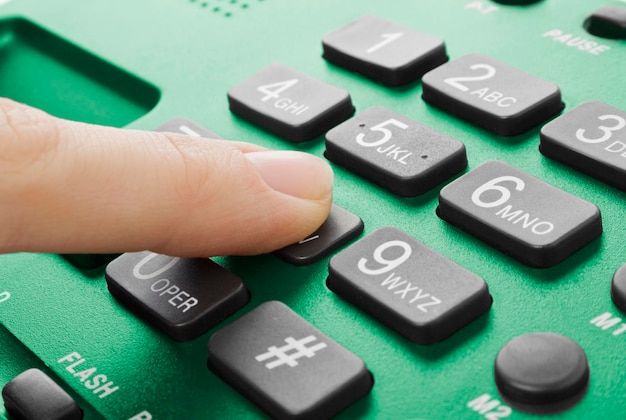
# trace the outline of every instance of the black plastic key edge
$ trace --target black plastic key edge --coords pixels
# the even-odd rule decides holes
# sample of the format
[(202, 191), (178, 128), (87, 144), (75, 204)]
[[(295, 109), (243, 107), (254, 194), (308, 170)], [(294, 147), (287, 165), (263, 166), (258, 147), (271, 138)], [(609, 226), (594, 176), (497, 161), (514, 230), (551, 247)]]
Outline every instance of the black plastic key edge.
[(542, 128), (540, 135), (540, 143), (539, 150), (545, 156), (556, 161), (564, 164), (582, 173), (592, 177), (622, 191), (626, 191), (626, 174), (624, 170), (605, 163), (563, 145), (546, 134)]
[(471, 123), (502, 136), (514, 136), (522, 134), (530, 130), (560, 113), (565, 106), (561, 99), (561, 92), (558, 88), (554, 93), (533, 105), (524, 112), (515, 115), (502, 118), (458, 100), (439, 91), (423, 81), (423, 90), (422, 99), (427, 102)]
[(409, 176), (399, 177), (383, 168), (375, 167), (376, 172), (372, 171), (373, 165), (367, 160), (358, 155), (353, 155), (336, 146), (331, 142), (325, 140), (325, 146), (324, 157), (350, 171), (364, 179), (377, 185), (401, 197), (415, 197), (426, 193), (464, 170), (468, 163), (466, 149), (463, 143), (460, 148), (438, 164), (417, 176)]
[(527, 246), (518, 238), (484, 224), (478, 224), (473, 217), (462, 209), (445, 200), (440, 192), (439, 203), (436, 209), (437, 216), (448, 223), (461, 229), (494, 248), (524, 264), (534, 268), (549, 268), (561, 262), (600, 236), (603, 230), (600, 211), (596, 206), (596, 214), (581, 225), (550, 245), (541, 247)]
[(489, 292), (487, 285), (484, 281), (481, 288), (463, 302), (447, 313), (447, 319), (452, 318), (462, 319), (462, 322), (454, 323), (446, 323), (441, 319), (421, 325), (417, 325), (397, 312), (380, 303), (375, 297), (363, 292), (335, 270), (332, 266), (332, 259), (329, 268), (329, 275), (326, 281), (328, 289), (383, 324), (416, 344), (425, 345), (431, 345), (443, 341), (462, 329), (487, 312), (492, 305), (493, 299)]
[(312, 140), (323, 134), (331, 128), (339, 124), (354, 115), (355, 111), (350, 95), (346, 92), (346, 97), (336, 104), (328, 108), (321, 114), (303, 124), (293, 126), (271, 117), (248, 106), (244, 103), (239, 101), (228, 93), (227, 97), (230, 111), (244, 118), (262, 128), (285, 139), (295, 143), (299, 143)]
[[(228, 367), (215, 362), (216, 357), (212, 350), (212, 343), (219, 334), (219, 330), (209, 338), (207, 345), (208, 351), (207, 367), (218, 377), (273, 418), (288, 420), (317, 420), (321, 418), (332, 418), (354, 404), (357, 401), (369, 394), (374, 384), (374, 377), (365, 364), (361, 359), (362, 368), (358, 375), (354, 377), (333, 395), (320, 402), (315, 412), (303, 412), (297, 415), (286, 412), (280, 404), (275, 404), (268, 398), (262, 398), (263, 390), (255, 386), (240, 375), (234, 375), (235, 370), (229, 371)], [(310, 327), (316, 332), (315, 336), (327, 338), (334, 341), (311, 324)], [(346, 389), (353, 391), (346, 396), (345, 391), (339, 392)], [(263, 304), (277, 303), (283, 304), (277, 301), (270, 301)]]
[(232, 294), (230, 299), (222, 300), (211, 312), (211, 317), (206, 316), (198, 320), (191, 323), (181, 324), (173, 324), (169, 323), (157, 312), (140, 302), (138, 298), (128, 291), (114, 280), (105, 272), (105, 277), (110, 294), (118, 301), (132, 314), (147, 322), (148, 324), (176, 341), (187, 341), (195, 339), (204, 334), (230, 316), (239, 309), (246, 305), (251, 300), (251, 295), (244, 283), (242, 281), (237, 289)]
[(354, 57), (322, 41), (323, 49), (323, 53), (322, 57), (331, 63), (352, 71), (359, 73), (371, 79), (386, 85), (395, 87), (409, 84), (419, 79), (427, 72), (445, 63), (449, 60), (446, 50), (445, 43), (435, 49), (413, 61), (401, 67), (391, 69), (383, 66)]

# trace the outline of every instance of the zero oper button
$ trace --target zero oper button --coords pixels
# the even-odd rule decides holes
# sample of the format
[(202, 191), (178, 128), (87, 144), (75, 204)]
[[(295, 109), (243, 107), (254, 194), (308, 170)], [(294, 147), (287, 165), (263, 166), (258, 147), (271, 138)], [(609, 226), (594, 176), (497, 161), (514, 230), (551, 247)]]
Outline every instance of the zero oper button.
[(204, 333), (221, 321), (245, 305), (249, 299), (249, 294), (241, 279), (207, 258), (186, 259), (147, 252), (125, 253), (107, 265), (105, 275), (110, 293), (138, 316), (176, 340), (190, 340)]

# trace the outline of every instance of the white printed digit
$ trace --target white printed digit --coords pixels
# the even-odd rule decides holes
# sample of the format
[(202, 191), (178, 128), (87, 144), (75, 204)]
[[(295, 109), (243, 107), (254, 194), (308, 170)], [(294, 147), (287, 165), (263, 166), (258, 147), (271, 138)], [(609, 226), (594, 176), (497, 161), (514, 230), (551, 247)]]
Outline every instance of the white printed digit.
[[(508, 189), (500, 185), (495, 185), (503, 182), (510, 181), (515, 183), (515, 190), (522, 191), (526, 185), (520, 178), (512, 176), (502, 176), (493, 179), (483, 184), (474, 191), (471, 198), (473, 203), (480, 207), (486, 208), (490, 208), (498, 206), (508, 201), (511, 195), (511, 191)], [(488, 191), (496, 191), (500, 193), (500, 197), (496, 200), (487, 202), (481, 199), (481, 195)]]
[[(381, 265), (383, 267), (372, 269), (367, 267), (368, 261), (366, 258), (361, 258), (358, 263), (359, 270), (365, 274), (374, 275), (383, 274), (396, 268), (406, 261), (410, 256), (412, 252), (412, 249), (408, 243), (398, 240), (391, 240), (380, 245), (374, 250), (373, 255), (374, 261)], [(384, 258), (382, 254), (386, 250), (394, 247), (398, 247), (402, 248), (402, 254), (398, 257), (391, 260)]]
[(385, 126), (392, 125), (398, 127), (402, 129), (407, 129), (409, 126), (397, 120), (392, 118), (385, 121), (370, 128), (371, 131), (379, 132), (382, 133), (382, 138), (376, 141), (370, 142), (365, 142), (365, 134), (359, 133), (356, 138), (356, 142), (360, 145), (367, 147), (375, 147), (385, 143), (392, 138), (392, 132)]
[(587, 138), (585, 134), (586, 130), (581, 128), (576, 131), (576, 138), (581, 141), (587, 143), (600, 143), (610, 139), (615, 131), (623, 129), (626, 125), (626, 120), (620, 116), (612, 115), (602, 115), (597, 118), (602, 121), (608, 120), (612, 120), (616, 121), (616, 124), (611, 126), (599, 126), (598, 129), (604, 134), (598, 138)]
[(4, 292), (0, 292), (0, 303), (2, 303), (8, 300), (11, 296), (11, 294), (7, 291), (2, 291)]
[(374, 52), (392, 42), (398, 39), (404, 35), (404, 33), (400, 32), (396, 33), (391, 33), (383, 34), (379, 35), (384, 39), (379, 43), (373, 46), (366, 50), (366, 54), (367, 52), (369, 54)]
[(486, 80), (491, 78), (496, 75), (496, 70), (493, 66), (486, 64), (475, 64), (469, 67), (472, 70), (478, 70), (482, 69), (486, 70), (486, 73), (474, 76), (469, 76), (453, 77), (444, 79), (444, 83), (448, 84), (460, 90), (466, 92), (470, 88), (459, 82), (466, 82), (479, 81)]
[(292, 79), (284, 81), (258, 86), (256, 90), (266, 95), (260, 99), (265, 102), (266, 101), (273, 98), (279, 98), (281, 93), (286, 90), (292, 87), (299, 82), (299, 79)]
[(162, 267), (151, 273), (145, 274), (140, 272), (142, 267), (151, 260), (160, 255), (155, 253), (150, 253), (145, 257), (138, 263), (136, 265), (133, 270), (133, 274), (137, 279), (142, 280), (152, 279), (168, 270), (176, 264), (182, 258), (176, 257), (172, 258), (167, 264)]

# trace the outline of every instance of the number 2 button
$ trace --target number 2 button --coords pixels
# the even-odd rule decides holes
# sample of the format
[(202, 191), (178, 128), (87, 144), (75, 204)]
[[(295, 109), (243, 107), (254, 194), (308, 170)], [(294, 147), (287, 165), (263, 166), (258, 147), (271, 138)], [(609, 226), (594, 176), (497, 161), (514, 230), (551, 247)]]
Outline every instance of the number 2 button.
[(467, 164), (466, 151), (463, 143), (418, 123), (404, 116), (382, 107), (373, 107), (327, 132), (325, 157), (338, 164), (400, 196), (415, 196), (424, 193), (464, 169)]
[(507, 65), (484, 55), (470, 54), (445, 64), (425, 74), (422, 80), (423, 86), (423, 99), (430, 103), (495, 133), (500, 135), (511, 136), (521, 134), (560, 112), (563, 108), (560, 89), (554, 84)]

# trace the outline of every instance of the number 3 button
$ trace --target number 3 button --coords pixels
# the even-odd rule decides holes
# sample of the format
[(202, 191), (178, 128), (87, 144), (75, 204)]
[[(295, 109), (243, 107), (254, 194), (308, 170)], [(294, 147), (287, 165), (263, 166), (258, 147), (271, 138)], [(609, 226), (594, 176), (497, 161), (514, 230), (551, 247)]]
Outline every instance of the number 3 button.
[(446, 110), (497, 134), (509, 136), (521, 134), (563, 110), (560, 89), (554, 84), (514, 68), (483, 55), (471, 54), (445, 64), (425, 74), (422, 80), (423, 86), (423, 100)]
[(467, 164), (466, 152), (463, 143), (420, 124), (404, 116), (382, 107), (373, 107), (329, 131), (326, 136), (326, 158), (341, 165), (400, 196), (414, 196), (424, 193), (464, 169)]
[(541, 140), (540, 151), (546, 156), (559, 161), (622, 190), (626, 192), (626, 112), (620, 110), (598, 101), (584, 103), (546, 125), (541, 130)]

